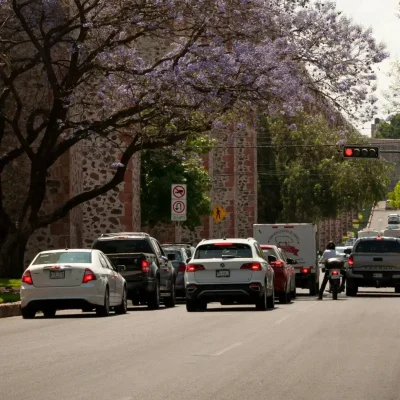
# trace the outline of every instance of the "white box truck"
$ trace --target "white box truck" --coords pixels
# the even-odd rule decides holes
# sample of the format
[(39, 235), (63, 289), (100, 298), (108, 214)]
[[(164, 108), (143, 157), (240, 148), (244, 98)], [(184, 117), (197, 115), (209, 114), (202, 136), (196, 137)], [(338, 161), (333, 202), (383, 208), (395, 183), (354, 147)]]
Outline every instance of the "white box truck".
[(319, 290), (319, 278), (320, 270), (318, 267), (318, 256), (317, 225), (310, 223), (286, 223), (284, 224), (253, 224), (253, 230), (254, 238), (261, 244), (266, 244), (275, 245), (281, 248), (287, 256), (293, 259), (298, 263), (294, 265), (296, 273), (296, 288), (309, 289), (310, 295), (315, 296)]

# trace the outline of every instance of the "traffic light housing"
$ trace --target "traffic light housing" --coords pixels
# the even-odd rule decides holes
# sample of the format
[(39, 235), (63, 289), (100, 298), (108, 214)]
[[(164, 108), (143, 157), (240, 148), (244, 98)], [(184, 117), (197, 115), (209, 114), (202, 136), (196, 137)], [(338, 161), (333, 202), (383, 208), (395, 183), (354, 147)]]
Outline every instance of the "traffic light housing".
[(369, 146), (355, 145), (353, 146), (344, 146), (343, 151), (343, 157), (346, 158), (375, 158), (373, 159), (379, 158), (379, 147), (373, 146)]

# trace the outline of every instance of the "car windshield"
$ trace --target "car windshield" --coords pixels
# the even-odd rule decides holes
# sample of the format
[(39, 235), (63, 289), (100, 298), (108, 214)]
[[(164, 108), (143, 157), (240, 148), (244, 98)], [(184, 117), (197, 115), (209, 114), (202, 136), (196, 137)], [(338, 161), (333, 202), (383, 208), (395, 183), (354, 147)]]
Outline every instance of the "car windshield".
[(392, 218), (388, 220), (388, 224), (397, 224), (395, 225), (399, 224), (400, 220), (399, 222), (399, 219), (395, 218)]
[(234, 258), (252, 258), (252, 251), (250, 246), (246, 244), (238, 243), (218, 243), (214, 244), (208, 244), (200, 246), (196, 249), (194, 259), (202, 259), (225, 258), (231, 257)]
[(168, 256), (168, 254), (174, 254), (175, 256), (175, 261), (184, 261), (182, 255), (182, 254), (179, 250), (166, 248), (163, 248), (165, 254)]
[(93, 248), (100, 250), (104, 253), (107, 254), (135, 253), (154, 253), (147, 239), (116, 239), (114, 240), (99, 240), (94, 244)]
[(90, 264), (92, 261), (92, 257), (91, 252), (63, 252), (43, 252), (34, 260), (33, 265), (46, 264), (56, 264), (63, 263), (74, 264), (81, 263)]
[(362, 241), (357, 245), (355, 249), (355, 253), (400, 253), (400, 242), (397, 240), (386, 240), (382, 239), (378, 240), (373, 238), (372, 240), (368, 240)]

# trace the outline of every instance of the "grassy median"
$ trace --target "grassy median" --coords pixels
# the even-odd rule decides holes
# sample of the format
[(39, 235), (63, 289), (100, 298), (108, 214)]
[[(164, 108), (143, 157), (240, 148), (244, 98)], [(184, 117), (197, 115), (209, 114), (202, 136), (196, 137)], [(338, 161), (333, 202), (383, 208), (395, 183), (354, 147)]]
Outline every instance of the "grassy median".
[(19, 279), (0, 279), (0, 304), (3, 303), (9, 303), (16, 302), (20, 300), (19, 289), (21, 284), (21, 280)]

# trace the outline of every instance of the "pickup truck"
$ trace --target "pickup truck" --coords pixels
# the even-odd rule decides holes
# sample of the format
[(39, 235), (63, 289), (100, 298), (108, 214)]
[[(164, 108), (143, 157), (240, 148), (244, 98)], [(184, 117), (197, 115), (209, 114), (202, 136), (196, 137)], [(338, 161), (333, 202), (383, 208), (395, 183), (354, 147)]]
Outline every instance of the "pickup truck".
[(108, 256), (115, 266), (125, 265), (125, 270), (121, 274), (125, 278), (127, 285), (127, 298), (132, 301), (133, 305), (141, 305), (146, 304), (151, 309), (158, 309), (162, 300), (166, 307), (174, 307), (176, 302), (175, 293), (175, 274), (173, 266), (164, 252), (157, 240), (151, 237), (147, 233), (123, 232), (118, 233), (109, 233), (101, 235), (93, 244), (91, 248), (100, 250)]
[(358, 239), (352, 249), (346, 249), (345, 253), (350, 255), (347, 261), (347, 271), (346, 296), (356, 296), (358, 292), (358, 287), (372, 287), (376, 288), (385, 287), (390, 287), (394, 288), (396, 293), (400, 293), (400, 238), (390, 237), (367, 237)]

